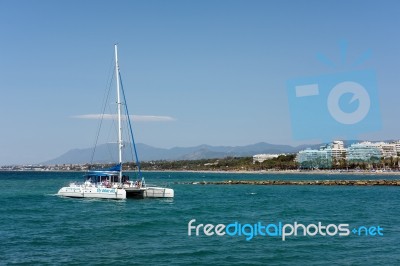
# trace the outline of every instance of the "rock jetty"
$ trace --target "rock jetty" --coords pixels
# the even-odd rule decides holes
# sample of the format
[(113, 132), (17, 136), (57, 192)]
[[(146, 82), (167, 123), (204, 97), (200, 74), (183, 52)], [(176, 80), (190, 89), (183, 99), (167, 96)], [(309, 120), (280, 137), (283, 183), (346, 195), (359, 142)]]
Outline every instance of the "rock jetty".
[(400, 180), (228, 180), (226, 181), (211, 181), (213, 182), (204, 181), (185, 183), (188, 184), (211, 185), (290, 185), (307, 186), (311, 185), (328, 186), (400, 186)]

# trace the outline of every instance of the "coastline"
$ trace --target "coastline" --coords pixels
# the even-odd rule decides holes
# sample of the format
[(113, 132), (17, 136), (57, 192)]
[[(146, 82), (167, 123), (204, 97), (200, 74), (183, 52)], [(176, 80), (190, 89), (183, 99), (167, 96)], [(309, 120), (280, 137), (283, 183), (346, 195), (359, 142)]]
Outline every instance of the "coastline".
[(279, 170), (259, 171), (237, 170), (229, 170), (225, 171), (215, 170), (217, 171), (209, 170), (198, 170), (200, 171), (194, 170), (142, 170), (142, 172), (149, 172), (154, 173), (158, 172), (163, 173), (161, 172), (172, 173), (203, 173), (210, 174), (214, 173), (219, 174), (253, 174), (257, 175), (262, 174), (276, 174), (305, 175), (303, 174), (312, 175), (366, 175), (377, 176), (396, 175), (400, 175), (400, 171), (374, 171), (376, 172), (368, 171), (343, 171), (321, 170), (304, 171), (296, 170)]
[[(193, 173), (216, 174), (252, 174), (256, 175), (265, 174), (265, 175), (270, 174), (283, 175), (287, 174), (292, 175), (364, 175), (375, 176), (400, 175), (400, 171), (362, 171), (330, 170), (309, 170), (311, 171), (303, 170), (263, 170), (259, 171), (241, 170), (228, 170), (224, 171), (218, 170), (179, 170), (181, 169), (174, 170), (141, 170), (141, 172), (146, 173), (146, 172), (151, 173)], [(83, 170), (4, 170), (0, 169), (0, 172), (33, 172), (37, 173), (54, 172), (69, 173), (67, 172), (84, 173), (88, 171)], [(123, 170), (129, 172), (136, 172), (133, 170)]]

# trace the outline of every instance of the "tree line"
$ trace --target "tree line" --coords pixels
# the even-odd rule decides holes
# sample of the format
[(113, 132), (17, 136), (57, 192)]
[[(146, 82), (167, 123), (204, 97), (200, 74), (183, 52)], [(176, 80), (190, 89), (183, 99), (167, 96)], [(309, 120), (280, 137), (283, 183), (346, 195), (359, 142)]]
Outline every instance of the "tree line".
[[(258, 162), (253, 162), (253, 157), (230, 157), (214, 159), (184, 160), (169, 161), (163, 160), (141, 162), (141, 169), (144, 170), (163, 171), (167, 170), (196, 171), (250, 171), (273, 170), (281, 170), (298, 169), (298, 164), (295, 160), (296, 154), (290, 154), (288, 155), (280, 155), (279, 157), (266, 160), (262, 163)], [(132, 170), (136, 168), (136, 163), (129, 163), (124, 166), (129, 170)]]

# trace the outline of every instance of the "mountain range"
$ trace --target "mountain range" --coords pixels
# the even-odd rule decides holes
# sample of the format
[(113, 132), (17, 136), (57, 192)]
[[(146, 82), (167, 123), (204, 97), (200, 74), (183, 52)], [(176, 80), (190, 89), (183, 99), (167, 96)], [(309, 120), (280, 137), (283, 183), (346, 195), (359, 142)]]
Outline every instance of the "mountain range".
[[(191, 147), (176, 147), (167, 149), (154, 147), (140, 143), (136, 145), (140, 161), (167, 160), (194, 160), (199, 159), (222, 158), (230, 156), (237, 157), (252, 156), (256, 154), (270, 154), (295, 153), (306, 148), (319, 148), (322, 144), (293, 146), (272, 144), (262, 142), (244, 146), (218, 146), (202, 145)], [(117, 161), (118, 156), (115, 144), (102, 144), (97, 146), (92, 160), (93, 148), (79, 149), (73, 149), (56, 158), (42, 163), (44, 165), (67, 164), (83, 164), (92, 161), (96, 163), (105, 163)], [(132, 152), (132, 147), (128, 143), (123, 151), (123, 157), (130, 161), (134, 158)]]

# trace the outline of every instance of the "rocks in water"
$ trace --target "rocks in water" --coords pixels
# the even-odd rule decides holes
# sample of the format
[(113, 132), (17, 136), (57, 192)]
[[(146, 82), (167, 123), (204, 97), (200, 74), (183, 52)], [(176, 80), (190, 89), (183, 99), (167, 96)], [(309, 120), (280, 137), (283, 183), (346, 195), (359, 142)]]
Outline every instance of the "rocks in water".
[(190, 184), (213, 185), (300, 185), (298, 186), (307, 185), (332, 186), (400, 186), (400, 180), (227, 180), (229, 181), (224, 181), (204, 182), (206, 181), (198, 182), (193, 182)]

